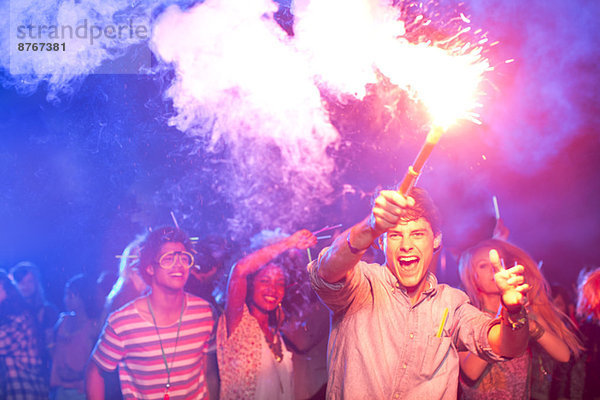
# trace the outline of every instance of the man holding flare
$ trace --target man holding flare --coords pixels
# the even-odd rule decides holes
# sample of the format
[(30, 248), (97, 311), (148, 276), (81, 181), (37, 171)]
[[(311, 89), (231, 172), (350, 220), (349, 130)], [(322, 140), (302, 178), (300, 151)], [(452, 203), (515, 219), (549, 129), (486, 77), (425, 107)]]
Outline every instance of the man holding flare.
[[(441, 231), (438, 211), (426, 191), (420, 188), (412, 188), (407, 197), (396, 191), (382, 191), (375, 201), (370, 216), (344, 232), (309, 265), (312, 286), (333, 314), (328, 350), (328, 399), (456, 399), (459, 369), (458, 350), (468, 350), (491, 362), (505, 360), (519, 355), (526, 349), (528, 337), (528, 319), (523, 305), (528, 287), (523, 278), (523, 267), (519, 265), (505, 270), (495, 250), (490, 253), (490, 260), (496, 268), (495, 280), (502, 294), (503, 307), (500, 318), (492, 319), (468, 303), (468, 297), (460, 290), (438, 283), (430, 269), (434, 253), (441, 247)], [(374, 242), (385, 252), (385, 265), (368, 264), (359, 260)]]

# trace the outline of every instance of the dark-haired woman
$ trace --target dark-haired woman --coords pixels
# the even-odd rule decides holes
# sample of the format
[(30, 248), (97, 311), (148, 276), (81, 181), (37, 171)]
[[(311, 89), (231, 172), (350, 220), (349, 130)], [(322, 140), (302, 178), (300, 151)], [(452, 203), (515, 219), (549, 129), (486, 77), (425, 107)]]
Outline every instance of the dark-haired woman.
[(307, 230), (301, 230), (286, 238), (263, 248), (243, 258), (233, 267), (229, 278), (225, 311), (219, 322), (217, 337), (217, 350), (221, 383), (221, 400), (234, 399), (293, 399), (294, 395), (291, 352), (287, 350), (279, 330), (283, 322), (284, 317), (281, 305), (286, 290), (286, 276), (281, 267), (271, 262), (274, 258), (290, 249), (306, 249), (316, 243), (316, 237)]

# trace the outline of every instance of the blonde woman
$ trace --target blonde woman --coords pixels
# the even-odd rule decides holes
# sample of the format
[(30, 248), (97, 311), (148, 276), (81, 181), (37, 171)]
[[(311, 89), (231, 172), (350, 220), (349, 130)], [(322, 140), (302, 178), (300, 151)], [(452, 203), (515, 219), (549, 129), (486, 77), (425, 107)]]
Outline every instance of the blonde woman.
[(543, 365), (534, 365), (532, 355), (537, 350), (547, 354), (553, 359), (560, 362), (568, 362), (572, 354), (579, 355), (582, 347), (577, 337), (564, 323), (560, 313), (553, 304), (549, 296), (549, 286), (537, 267), (537, 263), (523, 250), (503, 240), (490, 239), (479, 243), (462, 253), (459, 264), (459, 270), (462, 283), (473, 304), (493, 317), (497, 314), (501, 304), (500, 292), (494, 281), (494, 270), (489, 261), (489, 251), (496, 249), (507, 268), (517, 263), (525, 267), (524, 277), (531, 287), (528, 296), (527, 308), (530, 321), (529, 325), (530, 333), (529, 349), (521, 356), (505, 362), (490, 365), (473, 354), (466, 352), (460, 352), (461, 378), (460, 386), (462, 399), (498, 398), (529, 399), (531, 395), (531, 368), (543, 367)]

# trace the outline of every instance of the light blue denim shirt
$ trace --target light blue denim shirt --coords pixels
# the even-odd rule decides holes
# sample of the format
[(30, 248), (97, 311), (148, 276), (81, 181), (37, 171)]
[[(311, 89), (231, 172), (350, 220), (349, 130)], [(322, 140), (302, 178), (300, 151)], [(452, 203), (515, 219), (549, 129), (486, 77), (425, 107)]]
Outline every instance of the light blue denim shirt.
[[(428, 287), (413, 306), (406, 292), (386, 266), (359, 262), (344, 281), (333, 284), (325, 282), (316, 274), (320, 258), (308, 265), (313, 289), (333, 313), (328, 348), (328, 399), (456, 399), (459, 369), (458, 350), (468, 350), (489, 361), (506, 360), (491, 351), (487, 336), (489, 329), (496, 322), (470, 304), (467, 295), (463, 292), (444, 284), (439, 284), (431, 272), (427, 276)], [(441, 337), (436, 337), (446, 306), (449, 312)]]

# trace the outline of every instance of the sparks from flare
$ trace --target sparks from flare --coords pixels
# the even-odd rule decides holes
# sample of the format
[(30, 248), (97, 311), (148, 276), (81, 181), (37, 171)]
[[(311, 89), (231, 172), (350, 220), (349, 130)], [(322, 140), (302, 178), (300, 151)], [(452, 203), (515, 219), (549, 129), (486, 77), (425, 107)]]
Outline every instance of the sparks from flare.
[[(481, 93), (480, 85), (486, 72), (493, 70), (488, 61), (482, 54), (484, 44), (488, 41), (485, 37), (475, 41), (475, 46), (461, 38), (470, 32), (471, 27), (461, 29), (453, 36), (436, 44), (429, 40), (415, 44), (400, 39), (394, 44), (396, 51), (385, 52), (386, 58), (378, 64), (380, 72), (389, 78), (391, 82), (405, 89), (415, 99), (425, 106), (429, 114), (431, 127), (425, 141), (414, 162), (408, 169), (398, 189), (405, 196), (415, 184), (425, 163), (436, 145), (449, 126), (462, 118), (479, 124), (478, 115), (474, 110), (479, 106), (478, 97)], [(459, 19), (466, 24), (471, 22), (462, 12)], [(402, 59), (398, 58), (395, 54), (403, 54)], [(474, 35), (482, 33), (478, 29)], [(411, 62), (404, 62), (407, 57)], [(420, 21), (423, 17), (415, 19)]]
[[(493, 69), (482, 53), (489, 40), (480, 29), (471, 32), (470, 19), (463, 13), (458, 13), (446, 23), (428, 18), (426, 14), (441, 15), (424, 3), (410, 3), (406, 6), (390, 7), (379, 1), (359, 0), (331, 0), (322, 2), (312, 1), (297, 10), (298, 23), (295, 27), (297, 47), (307, 53), (313, 73), (325, 88), (341, 96), (350, 95), (360, 99), (365, 95), (367, 84), (375, 84), (383, 77), (408, 93), (412, 98), (425, 106), (430, 117), (431, 128), (425, 142), (414, 163), (409, 169), (398, 189), (405, 195), (415, 183), (428, 157), (444, 132), (458, 120), (465, 119), (479, 124), (478, 115), (474, 110), (479, 106), (478, 97), (481, 93), (480, 87), (484, 74)], [(343, 18), (337, 18), (326, 25), (320, 18), (336, 10), (343, 10)], [(327, 32), (318, 29), (327, 27)]]
[[(432, 5), (411, 3), (407, 6), (391, 7), (377, 0), (330, 0), (326, 1), (311, 1), (296, 10), (295, 41), (297, 48), (306, 53), (312, 73), (323, 86), (341, 96), (351, 95), (359, 99), (364, 98), (367, 84), (376, 84), (382, 75), (426, 107), (430, 115), (432, 124), (446, 129), (458, 119), (466, 119), (478, 123), (477, 115), (473, 110), (478, 107), (479, 86), (483, 78), (484, 73), (492, 69), (488, 61), (482, 54), (488, 39), (480, 29), (471, 32), (470, 21), (464, 13), (457, 13), (446, 22), (441, 21), (444, 13), (434, 10)], [(335, 9), (341, 18), (327, 18), (327, 24), (322, 20), (327, 16), (336, 14)], [(435, 20), (428, 18), (428, 14), (437, 15)]]
[[(461, 119), (466, 119), (479, 124), (478, 116), (473, 110), (480, 105), (477, 101), (478, 89), (485, 72), (491, 69), (487, 60), (481, 56), (481, 47), (475, 48), (465, 53), (428, 46), (418, 46), (411, 49), (417, 62), (410, 65), (411, 69), (402, 71), (398, 68), (394, 73), (398, 71), (409, 77), (413, 83), (409, 88), (418, 99), (426, 106), (431, 118), (431, 128), (413, 164), (408, 169), (398, 189), (405, 196), (415, 184), (425, 163), (436, 145), (449, 126)], [(440, 65), (445, 66), (445, 70), (437, 71)]]
[[(482, 74), (489, 66), (481, 53), (488, 40), (481, 31), (471, 32), (469, 18), (452, 10), (438, 10), (435, 3), (412, 3), (409, 12), (404, 3), (392, 7), (388, 1), (370, 0), (310, 0), (294, 2), (294, 36), (285, 36), (272, 18), (273, 3), (267, 0), (251, 0), (244, 2), (209, 0), (184, 11), (172, 6), (162, 13), (153, 30), (152, 47), (161, 60), (175, 65), (177, 76), (168, 92), (177, 113), (169, 122), (192, 135), (207, 136), (210, 152), (222, 143), (232, 146), (233, 165), (240, 166), (232, 175), (232, 183), (224, 186), (225, 195), (236, 205), (230, 228), (242, 234), (248, 214), (260, 225), (274, 210), (261, 190), (249, 198), (247, 180), (259, 187), (265, 181), (260, 157), (247, 156), (243, 143), (276, 143), (285, 161), (281, 183), (293, 189), (302, 202), (319, 201), (330, 188), (328, 179), (334, 163), (325, 150), (338, 142), (339, 135), (328, 119), (322, 96), (362, 99), (370, 85), (378, 85), (382, 76), (428, 108), (432, 123), (445, 128), (459, 118), (475, 120), (476, 92)], [(216, 122), (208, 134), (204, 128), (207, 118)], [(294, 218), (286, 218), (289, 224), (305, 215), (298, 210)], [(300, 181), (289, 185), (287, 170)], [(180, 40), (191, 35), (193, 40)]]

